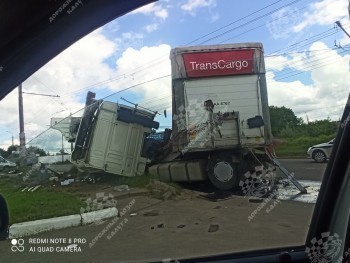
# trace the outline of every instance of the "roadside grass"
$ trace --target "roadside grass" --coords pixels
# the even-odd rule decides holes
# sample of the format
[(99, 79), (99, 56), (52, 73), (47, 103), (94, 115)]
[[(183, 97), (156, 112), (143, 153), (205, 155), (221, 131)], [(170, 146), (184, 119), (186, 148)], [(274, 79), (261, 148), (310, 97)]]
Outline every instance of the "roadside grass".
[(80, 213), (80, 209), (84, 204), (78, 197), (70, 193), (53, 191), (53, 189), (39, 187), (36, 191), (32, 192), (25, 191), (21, 192), (22, 188), (19, 178), (0, 177), (0, 192), (5, 198), (8, 206), (10, 217), (10, 224), (48, 218), (68, 215)]
[(332, 135), (323, 135), (315, 137), (307, 136), (301, 136), (297, 138), (281, 138), (282, 142), (282, 144), (278, 147), (275, 150), (277, 157), (292, 158), (304, 158), (308, 157), (307, 152), (308, 148), (314, 145), (327, 142), (334, 138), (336, 135), (334, 134)]
[[(87, 206), (82, 197), (81, 190), (77, 190), (69, 187), (65, 188), (57, 187), (52, 187), (48, 185), (43, 185), (33, 192), (29, 191), (21, 191), (25, 186), (23, 185), (22, 176), (10, 175), (0, 175), (0, 192), (5, 198), (9, 209), (10, 219), (10, 224), (62, 216), (75, 214), (79, 214), (81, 207)], [(149, 174), (144, 174), (140, 176), (129, 177), (110, 174), (103, 174), (95, 183), (99, 185), (107, 185), (112, 186), (127, 185), (131, 188), (142, 188), (147, 189), (151, 197), (159, 199), (163, 199), (166, 192), (171, 191), (173, 196), (180, 194), (182, 187), (175, 183), (155, 183), (156, 177)], [(27, 173), (30, 168), (26, 167), (17, 169), (22, 175)]]

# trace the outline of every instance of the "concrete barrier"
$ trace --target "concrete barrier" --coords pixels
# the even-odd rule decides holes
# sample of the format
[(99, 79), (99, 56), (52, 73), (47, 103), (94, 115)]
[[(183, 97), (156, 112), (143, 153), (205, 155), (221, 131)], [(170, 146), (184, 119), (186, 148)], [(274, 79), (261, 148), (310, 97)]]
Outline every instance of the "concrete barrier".
[(81, 225), (81, 215), (70, 215), (68, 216), (58, 217), (54, 218), (38, 220), (14, 224), (10, 226), (9, 231), (9, 238), (15, 238), (33, 235), (43, 232), (70, 227), (77, 226)]

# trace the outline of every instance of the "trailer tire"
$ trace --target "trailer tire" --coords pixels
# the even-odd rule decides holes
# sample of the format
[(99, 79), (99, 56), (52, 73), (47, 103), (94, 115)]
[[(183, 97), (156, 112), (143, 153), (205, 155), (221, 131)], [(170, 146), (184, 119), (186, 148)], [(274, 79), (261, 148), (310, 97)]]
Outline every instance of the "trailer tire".
[(237, 166), (232, 164), (227, 158), (218, 157), (214, 157), (209, 160), (208, 167), (208, 175), (209, 179), (214, 186), (219, 189), (224, 190), (229, 190), (234, 188), (237, 187), (238, 183), (238, 171)]
[(0, 240), (4, 240), (8, 238), (9, 216), (7, 205), (5, 199), (0, 194)]

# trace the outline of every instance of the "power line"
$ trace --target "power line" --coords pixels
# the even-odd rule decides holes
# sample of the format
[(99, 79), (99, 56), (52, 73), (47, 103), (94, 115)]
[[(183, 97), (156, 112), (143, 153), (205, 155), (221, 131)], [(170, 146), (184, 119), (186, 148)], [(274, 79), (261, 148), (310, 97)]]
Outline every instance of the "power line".
[[(116, 92), (113, 93), (101, 99), (102, 100), (106, 99), (107, 98), (117, 94), (136, 87), (147, 83), (161, 79), (167, 77), (171, 76), (169, 75), (165, 75), (160, 77), (159, 77), (146, 81), (136, 84), (127, 88), (125, 88)], [(52, 128), (50, 127), (48, 128), (33, 138), (26, 143), (28, 144)], [(73, 113), (70, 115), (73, 115), (85, 109), (88, 106), (86, 106)], [(70, 117), (71, 116), (68, 116), (57, 122), (56, 125), (60, 123)], [(98, 103), (98, 101), (97, 101), (93, 103)], [(88, 105), (91, 106), (92, 104)]]
[(302, 0), (295, 0), (287, 4), (282, 6), (260, 16), (259, 16), (253, 20), (251, 20), (240, 25), (224, 32), (217, 35), (206, 40), (201, 42), (200, 45), (208, 42), (215, 39), (220, 37), (226, 34), (242, 27), (250, 24), (267, 16), (268, 15), (270, 15), (284, 8), (294, 4)]
[[(255, 30), (259, 28), (264, 27), (267, 25), (263, 24), (261, 25), (260, 25), (245, 31), (244, 32), (237, 35), (233, 37), (231, 37), (220, 42), (218, 43), (224, 43), (228, 41), (243, 35), (247, 33)], [(304, 8), (299, 8), (299, 9), (293, 12), (289, 13), (288, 14), (274, 19), (268, 22), (267, 24), (271, 24), (271, 23), (279, 20), (283, 18), (288, 17), (293, 14), (296, 13), (300, 12), (302, 10), (307, 8), (307, 6), (302, 7)]]
[(230, 26), (251, 16), (276, 4), (283, 1), (284, 0), (280, 0), (273, 3), (255, 11), (236, 20), (230, 23), (215, 30), (198, 38), (197, 38), (186, 44), (187, 45), (189, 45), (210, 35), (219, 31)]
[[(144, 69), (131, 73), (126, 73), (118, 75), (117, 76), (104, 81), (98, 82), (90, 85), (84, 88), (74, 92), (73, 94), (75, 94), (79, 92), (98, 85), (105, 85), (117, 80), (123, 79), (127, 76), (131, 76), (136, 74), (144, 70), (149, 69), (149, 67), (164, 61), (167, 61), (163, 59), (165, 58), (157, 58), (153, 63), (149, 64), (143, 65), (135, 69), (142, 68)], [(211, 34), (220, 31), (220, 30), (247, 18), (250, 17), (255, 14), (282, 1), (283, 0), (280, 0), (273, 3), (253, 12), (222, 27), (191, 42), (186, 45), (193, 43), (199, 39), (202, 39)], [(283, 8), (284, 8), (293, 4), (302, 0), (296, 0), (288, 4), (282, 6), (266, 14), (265, 14), (259, 18), (258, 19), (262, 18), (262, 17), (276, 12)], [(256, 21), (256, 19), (255, 19), (253, 19), (247, 22), (251, 23)], [(234, 29), (229, 29), (230, 32), (236, 29), (241, 27), (242, 25), (241, 26)]]

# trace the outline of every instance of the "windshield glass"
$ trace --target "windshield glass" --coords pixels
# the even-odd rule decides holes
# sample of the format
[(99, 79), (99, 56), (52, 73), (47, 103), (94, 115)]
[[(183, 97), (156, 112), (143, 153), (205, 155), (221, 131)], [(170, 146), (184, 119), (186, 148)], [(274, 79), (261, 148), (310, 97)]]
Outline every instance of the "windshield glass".
[[(346, 124), (339, 121), (349, 92), (349, 39), (338, 25), (350, 33), (348, 1), (309, 0), (305, 1), (250, 1), (235, 3), (231, 1), (159, 1), (140, 8), (105, 25), (75, 43), (36, 72), (0, 102), (0, 124), (0, 155), (11, 162), (0, 167), (0, 194), (4, 196), (8, 205), (10, 218), (9, 239), (0, 242), (0, 262), (59, 261), (63, 255), (78, 262), (95, 262), (162, 261), (261, 249), (303, 245), (305, 240), (336, 132)], [(74, 16), (74, 10), (83, 9), (84, 4), (75, 4), (69, 15)], [(22, 106), (23, 116), (17, 113)], [(0, 156), (0, 164), (7, 162)], [(23, 101), (19, 108), (19, 96)]]

